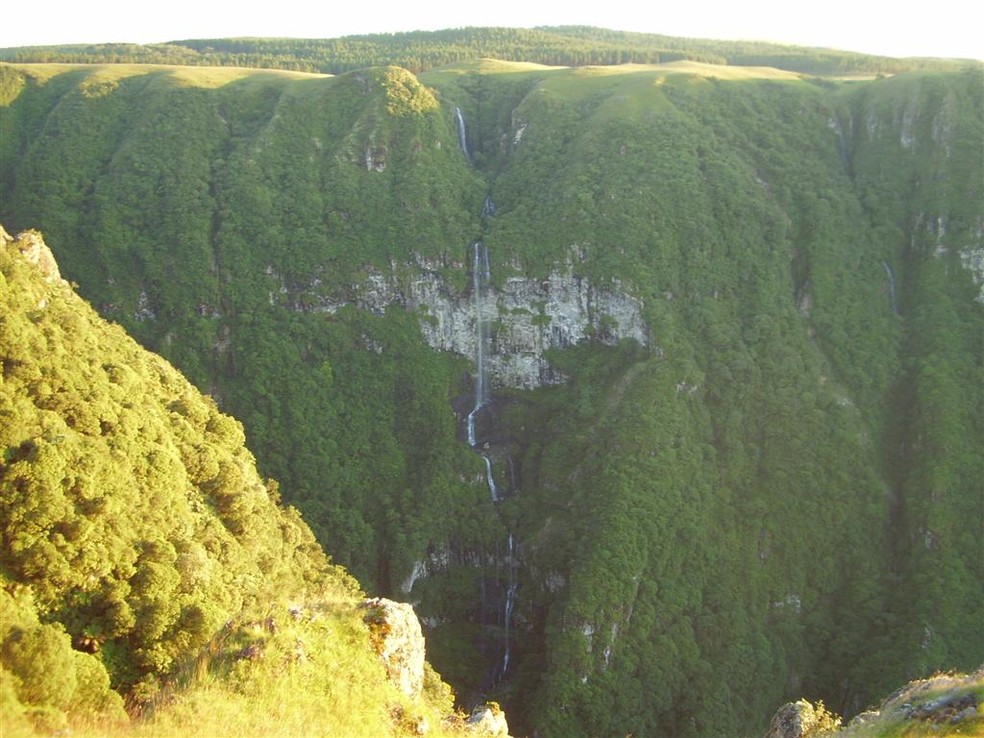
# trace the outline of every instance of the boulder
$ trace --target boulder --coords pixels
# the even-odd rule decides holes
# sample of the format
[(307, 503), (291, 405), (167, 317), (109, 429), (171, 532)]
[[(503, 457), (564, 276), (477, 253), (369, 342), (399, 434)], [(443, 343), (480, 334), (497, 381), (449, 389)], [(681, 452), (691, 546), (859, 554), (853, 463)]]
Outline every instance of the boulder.
[(411, 605), (382, 598), (370, 598), (363, 603), (367, 611), (363, 619), (369, 625), (372, 642), (385, 665), (389, 677), (403, 693), (412, 698), (418, 698), (423, 690), (425, 654), (425, 643), (419, 620)]
[(490, 736), (508, 738), (509, 732), (505, 714), (496, 702), (481, 704), (475, 707), (466, 722), (466, 726), (473, 732), (481, 736)]
[(783, 705), (776, 713), (764, 738), (806, 738), (810, 736), (816, 736), (839, 727), (839, 720), (826, 711), (821, 702), (816, 706), (805, 700), (801, 700)]

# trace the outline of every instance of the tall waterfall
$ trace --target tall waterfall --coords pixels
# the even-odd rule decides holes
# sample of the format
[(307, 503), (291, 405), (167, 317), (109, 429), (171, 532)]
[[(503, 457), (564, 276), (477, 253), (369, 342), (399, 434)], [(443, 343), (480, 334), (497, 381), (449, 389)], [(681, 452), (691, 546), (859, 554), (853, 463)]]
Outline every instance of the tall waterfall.
[(485, 314), (486, 292), (490, 276), (490, 272), (487, 249), (479, 240), (472, 244), (473, 252), (472, 281), (473, 285), (473, 301), (475, 316), (476, 361), (475, 392), (474, 406), (467, 418), (467, 429), (469, 446), (475, 447), (477, 442), (475, 431), (476, 416), (489, 401), (486, 354), (487, 332), (487, 318)]
[[(468, 444), (483, 457), (486, 473), (486, 480), (492, 502), (498, 504), (503, 500), (494, 476), (493, 453), (488, 442), (480, 442), (477, 427), (478, 418), (491, 400), (488, 371), (489, 286), (491, 278), (488, 250), (479, 239), (471, 244), (472, 283), (475, 330), (475, 386), (473, 406), (466, 419)], [(502, 593), (501, 611), (502, 659), (491, 678), (494, 686), (507, 675), (511, 654), (510, 628), (518, 589), (518, 548), (513, 532), (508, 532), (505, 555), (502, 559), (497, 549), (496, 560), (505, 564), (505, 583), (494, 589)], [(455, 107), (455, 117), (461, 150), (470, 161), (465, 121), (460, 108)], [(510, 454), (498, 454), (507, 460), (509, 472), (508, 491), (516, 488), (514, 464)], [(489, 194), (483, 203), (482, 218), (494, 217), (495, 206)], [(486, 596), (485, 576), (480, 581), (484, 612)]]
[(892, 310), (895, 315), (899, 314), (897, 302), (894, 274), (890, 266), (886, 261), (882, 261), (882, 265), (886, 274), (888, 280), (890, 303)]
[[(477, 451), (483, 459), (486, 471), (486, 481), (492, 502), (499, 503), (502, 498), (494, 477), (492, 456), (487, 442), (480, 446), (476, 424), (478, 416), (489, 403), (490, 395), (487, 361), (488, 336), (487, 293), (491, 275), (487, 249), (481, 241), (472, 243), (472, 280), (475, 327), (475, 356), (476, 362), (474, 399), (473, 406), (467, 417), (467, 436), (469, 445)], [(503, 655), (501, 662), (492, 678), (494, 684), (504, 677), (508, 668), (511, 654), (510, 627), (518, 587), (517, 576), (516, 543), (511, 531), (508, 535), (505, 556), (506, 583), (498, 591), (502, 592), (501, 614)], [(487, 199), (485, 208), (487, 213), (492, 211), (491, 199)], [(512, 478), (512, 459), (507, 455)]]
[(459, 107), (455, 107), (455, 115), (456, 125), (459, 137), (460, 148), (465, 155), (470, 161), (470, 152), (468, 147), (465, 123), (463, 115)]
[(503, 609), (503, 657), (499, 677), (504, 677), (507, 673), (511, 653), (510, 644), (510, 633), (509, 633), (518, 585), (517, 578), (517, 563), (515, 559), (516, 549), (514, 535), (509, 532), (507, 544), (507, 558), (508, 578)]
[(486, 470), (486, 478), (492, 501), (497, 502), (500, 500), (496, 483), (494, 477), (491, 460), (489, 456), (483, 453), (482, 456), (485, 462)]

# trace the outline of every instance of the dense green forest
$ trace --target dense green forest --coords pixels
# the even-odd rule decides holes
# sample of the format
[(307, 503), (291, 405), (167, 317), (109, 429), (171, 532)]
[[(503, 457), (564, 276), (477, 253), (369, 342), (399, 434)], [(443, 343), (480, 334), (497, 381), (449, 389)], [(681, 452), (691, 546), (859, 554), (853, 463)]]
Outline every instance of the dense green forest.
[(353, 36), (330, 39), (297, 39), (255, 38), (178, 40), (161, 44), (141, 45), (117, 43), (0, 49), (0, 59), (11, 62), (108, 63), (134, 63), (235, 66), (337, 74), (371, 66), (393, 64), (417, 73), (439, 66), (487, 58), (559, 66), (614, 65), (629, 63), (649, 64), (683, 60), (735, 66), (765, 66), (818, 75), (865, 75), (933, 69), (953, 69), (959, 64), (955, 60), (890, 58), (829, 49), (797, 47), (771, 43), (692, 39), (587, 27), (567, 26), (526, 29), (508, 28), (467, 28)]
[(221, 412), (166, 361), (140, 347), (118, 326), (103, 321), (63, 280), (36, 231), (12, 239), (0, 229), (0, 355), (4, 364), (0, 392), (0, 535), (0, 731), (6, 736), (62, 734), (227, 735), (236, 734), (294, 735), (308, 731), (370, 736), (415, 734), (414, 725), (451, 716), (450, 689), (429, 671), (423, 698), (406, 696), (391, 684), (376, 653), (356, 582), (328, 560), (295, 509), (281, 506), (276, 482), (259, 478), (240, 423)]
[[(667, 65), (564, 69), (476, 60), (415, 74), (397, 66), (365, 68), (332, 77), (285, 72), (128, 66), (0, 65), (0, 187), (9, 226), (42, 229), (67, 276), (100, 312), (175, 364), (241, 422), (263, 474), (276, 478), (327, 551), (371, 591), (411, 599), (425, 621), (431, 657), (464, 702), (491, 693), (504, 704), (517, 735), (748, 735), (760, 732), (779, 703), (802, 694), (851, 715), (904, 680), (943, 668), (974, 669), (984, 651), (984, 312), (980, 292), (984, 223), (984, 74), (977, 64), (850, 82), (679, 60)], [(474, 357), (434, 351), (422, 329), (440, 320), (434, 306), (407, 307), (413, 284), (432, 278), (444, 295), (470, 295), (470, 244), (478, 238), (488, 247), (493, 290), (502, 293), (518, 280), (589, 282), (621, 290), (641, 304), (648, 341), (591, 339), (548, 355), (566, 382), (523, 391), (497, 384), (481, 425), (496, 476), (510, 480), (501, 499), (490, 499), (481, 457), (468, 447), (463, 424), (472, 404)], [(490, 327), (492, 352), (504, 340), (515, 316), (501, 312)], [(549, 324), (560, 319), (532, 303), (523, 309)], [(517, 596), (511, 618), (500, 615), (507, 591)]]

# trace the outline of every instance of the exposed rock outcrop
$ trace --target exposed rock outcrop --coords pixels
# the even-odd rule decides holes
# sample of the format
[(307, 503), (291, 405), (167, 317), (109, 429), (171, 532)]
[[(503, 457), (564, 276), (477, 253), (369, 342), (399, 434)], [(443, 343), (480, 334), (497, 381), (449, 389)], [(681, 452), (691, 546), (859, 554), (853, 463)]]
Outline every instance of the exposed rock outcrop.
[(416, 698), (422, 693), (424, 678), (425, 644), (419, 621), (411, 605), (382, 598), (373, 598), (365, 601), (366, 613), (363, 620), (369, 625), (372, 641), (384, 664), (390, 679), (409, 697)]
[(961, 252), (961, 262), (964, 268), (971, 272), (972, 277), (974, 284), (980, 287), (978, 295), (975, 299), (976, 302), (984, 303), (984, 248), (967, 248)]
[(947, 726), (963, 735), (984, 735), (984, 665), (971, 674), (938, 674), (929, 678), (913, 681), (893, 694), (876, 709), (861, 713), (852, 719), (843, 731), (834, 735), (853, 736), (858, 737), (892, 734), (921, 735)]
[(0, 226), (0, 245), (5, 246), (14, 242), (21, 254), (30, 262), (39, 268), (47, 282), (52, 283), (67, 284), (61, 277), (57, 263), (53, 254), (50, 249), (45, 243), (41, 234), (33, 229), (19, 233), (16, 239), (10, 236), (2, 226)]
[[(490, 321), (490, 350), (486, 366), (493, 386), (527, 389), (565, 381), (563, 375), (551, 367), (544, 354), (549, 349), (568, 348), (590, 337), (611, 345), (629, 337), (644, 345), (649, 341), (648, 329), (642, 317), (642, 301), (628, 293), (616, 279), (603, 287), (574, 273), (570, 262), (542, 279), (508, 276), (500, 286), (489, 288), (483, 313)], [(334, 312), (349, 304), (381, 315), (390, 306), (397, 305), (420, 313), (423, 336), (432, 348), (474, 358), (476, 351), (476, 309), (471, 291), (455, 289), (440, 273), (442, 265), (418, 257), (415, 264), (400, 266), (393, 263), (389, 274), (375, 271), (343, 297), (317, 295), (317, 284), (285, 290), (288, 307), (300, 310)], [(454, 266), (465, 271), (463, 263)]]
[(475, 707), (466, 722), (466, 726), (475, 733), (482, 736), (493, 736), (497, 738), (508, 738), (509, 732), (505, 714), (497, 703), (484, 703)]
[(887, 698), (877, 709), (863, 712), (854, 717), (845, 727), (840, 728), (840, 721), (819, 703), (815, 706), (805, 700), (785, 704), (776, 712), (765, 738), (833, 738), (843, 737), (862, 738), (886, 735), (923, 735), (947, 726), (963, 735), (984, 735), (984, 666), (971, 674), (938, 674), (927, 679), (913, 681)]
[(816, 707), (804, 699), (781, 706), (773, 718), (769, 730), (764, 738), (807, 738), (811, 736), (818, 736), (828, 731), (839, 727), (840, 721), (825, 710), (821, 702)]

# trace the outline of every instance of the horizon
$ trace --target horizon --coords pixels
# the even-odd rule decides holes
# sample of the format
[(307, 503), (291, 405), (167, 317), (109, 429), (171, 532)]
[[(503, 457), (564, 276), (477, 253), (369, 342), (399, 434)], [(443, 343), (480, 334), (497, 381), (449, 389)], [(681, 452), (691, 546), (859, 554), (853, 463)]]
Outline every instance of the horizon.
[(684, 38), (731, 41), (759, 41), (794, 46), (832, 49), (882, 56), (984, 59), (984, 49), (974, 11), (961, 0), (942, 0), (934, 5), (934, 14), (904, 15), (896, 5), (880, 0), (863, 4), (841, 0), (825, 3), (822, 13), (793, 15), (775, 0), (753, 0), (739, 6), (719, 0), (707, 0), (694, 10), (682, 7), (643, 9), (623, 3), (577, 9), (532, 7), (518, 0), (505, 0), (498, 6), (427, 8), (386, 0), (381, 5), (349, 7), (337, 12), (322, 8), (314, 9), (298, 0), (282, 0), (274, 14), (259, 8), (237, 9), (234, 14), (187, 0), (141, 8), (139, 16), (120, 0), (100, 0), (85, 5), (59, 0), (45, 6), (44, 18), (38, 19), (32, 7), (17, 3), (5, 13), (7, 21), (0, 30), (0, 48), (113, 43), (152, 44), (194, 39), (261, 38), (334, 39), (348, 36), (446, 30), (469, 27), (536, 28), (546, 26), (590, 26), (608, 30), (645, 33)]

